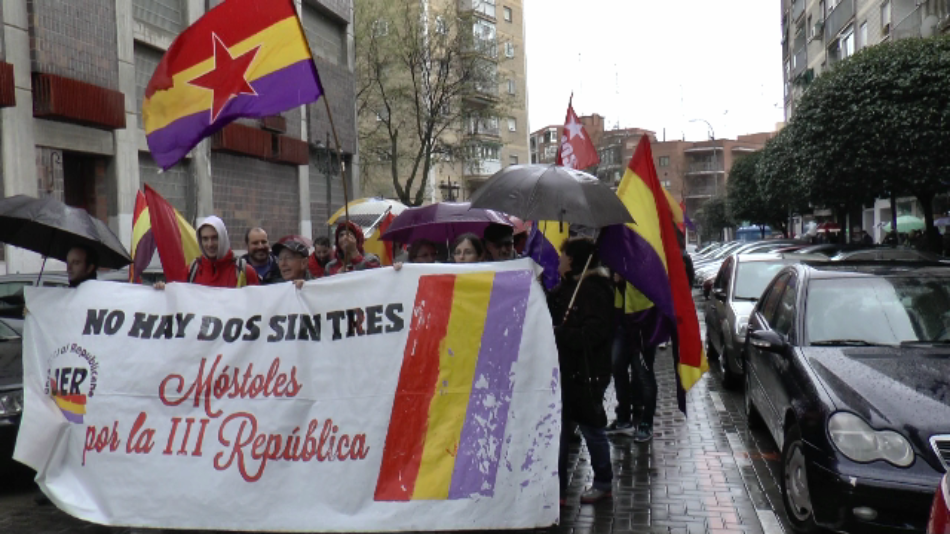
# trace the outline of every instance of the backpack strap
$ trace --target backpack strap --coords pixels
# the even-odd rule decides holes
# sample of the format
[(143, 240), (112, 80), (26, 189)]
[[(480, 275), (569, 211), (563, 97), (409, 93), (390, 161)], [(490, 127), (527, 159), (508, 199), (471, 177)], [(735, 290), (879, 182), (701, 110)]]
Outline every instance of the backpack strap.
[(194, 260), (191, 265), (189, 269), (188, 282), (193, 284), (197, 274), (200, 261), (200, 257)]
[(237, 282), (236, 287), (239, 288), (243, 287), (247, 285), (246, 266), (247, 265), (245, 259), (242, 257), (237, 259), (235, 263), (236, 267), (236, 278)]

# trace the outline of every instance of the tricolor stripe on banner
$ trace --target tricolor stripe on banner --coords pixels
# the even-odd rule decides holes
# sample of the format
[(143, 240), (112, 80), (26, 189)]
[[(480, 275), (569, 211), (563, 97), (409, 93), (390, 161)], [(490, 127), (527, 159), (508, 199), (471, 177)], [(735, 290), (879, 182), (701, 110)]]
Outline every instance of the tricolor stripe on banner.
[[(86, 402), (86, 395), (53, 395), (54, 402), (69, 422), (79, 424), (83, 423), (83, 417), (86, 412), (85, 406)], [(51, 391), (57, 391), (56, 381), (51, 379)]]
[(394, 403), (375, 495), (376, 501), (442, 500), (467, 498), (473, 495), (492, 495), (514, 386), (511, 378), (512, 368), (518, 358), (532, 277), (530, 270), (450, 275), (423, 276), (420, 281)]

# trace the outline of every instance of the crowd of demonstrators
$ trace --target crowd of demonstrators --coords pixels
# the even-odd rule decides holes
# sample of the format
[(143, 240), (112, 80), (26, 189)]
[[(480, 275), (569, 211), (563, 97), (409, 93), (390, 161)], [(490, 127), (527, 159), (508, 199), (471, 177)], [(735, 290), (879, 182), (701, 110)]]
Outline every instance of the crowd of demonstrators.
[(277, 263), (277, 259), (271, 249), (266, 231), (262, 227), (249, 228), (245, 234), (245, 243), (247, 247), (247, 253), (241, 258), (245, 261), (256, 271), (262, 285), (268, 285), (282, 281)]
[(606, 432), (607, 418), (604, 406), (604, 395), (611, 381), (611, 335), (614, 323), (613, 305), (614, 289), (606, 271), (600, 268), (594, 241), (584, 237), (575, 237), (566, 241), (562, 247), (559, 268), (561, 281), (547, 297), (554, 324), (554, 330), (562, 379), (562, 426), (559, 455), (559, 479), (563, 505), (568, 482), (568, 462), (569, 442), (575, 426), (580, 430), (589, 452), (594, 473), (593, 485), (582, 494), (581, 503), (593, 503), (612, 496), (612, 484), (613, 476), (609, 443)]
[(484, 230), (484, 246), (487, 257), (486, 259), (492, 261), (507, 261), (515, 258), (515, 254), (513, 228), (511, 226), (499, 224), (491, 224)]
[(307, 240), (301, 236), (291, 235), (283, 238), (273, 246), (273, 252), (277, 257), (281, 281), (294, 282), (297, 288), (301, 288), (306, 281), (314, 279), (308, 267), (310, 252)]
[(482, 241), (477, 235), (470, 233), (466, 233), (457, 237), (452, 247), (452, 258), (455, 263), (477, 263), (483, 261), (485, 257), (485, 246)]
[(97, 279), (97, 273), (99, 265), (98, 253), (92, 248), (80, 245), (72, 247), (67, 253), (66, 262), (66, 268), (69, 285), (69, 287), (73, 288), (77, 287), (84, 282)]
[(260, 285), (260, 280), (256, 271), (249, 263), (242, 258), (236, 258), (232, 250), (228, 233), (223, 221), (218, 216), (209, 216), (200, 223), (197, 230), (197, 236), (202, 255), (195, 259), (189, 269), (188, 282), (200, 285), (228, 288), (243, 287), (249, 285)]
[(438, 255), (436, 244), (426, 239), (419, 239), (409, 246), (408, 253), (409, 263), (436, 263)]

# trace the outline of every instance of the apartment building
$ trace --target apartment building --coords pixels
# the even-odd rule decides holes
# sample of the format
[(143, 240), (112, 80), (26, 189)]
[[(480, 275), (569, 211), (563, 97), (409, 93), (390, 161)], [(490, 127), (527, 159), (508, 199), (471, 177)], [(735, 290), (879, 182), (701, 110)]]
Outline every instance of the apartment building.
[[(808, 84), (825, 69), (863, 48), (893, 40), (950, 33), (950, 0), (782, 0), (782, 42), (784, 67), (785, 115), (788, 121), (794, 114), (796, 105)], [(891, 208), (888, 200), (877, 200), (874, 205), (865, 208), (860, 221), (851, 220), (852, 226), (861, 226), (878, 242), (883, 236), (882, 225), (891, 219)], [(899, 198), (897, 204), (898, 215), (922, 216), (922, 211), (914, 198)], [(831, 212), (826, 210), (815, 214), (830, 216)]]
[[(552, 125), (533, 131), (530, 135), (530, 163), (555, 164), (558, 149), (560, 145), (564, 125)], [(605, 131), (604, 116), (597, 114), (592, 114), (579, 117), (595, 147), (601, 147), (601, 139)]]
[(782, 38), (785, 90), (785, 115), (787, 121), (794, 113), (795, 105), (809, 82), (834, 63), (850, 56), (860, 49), (890, 40), (914, 37), (927, 37), (950, 31), (950, 0), (782, 0)]
[[(343, 202), (338, 160), (329, 148), (329, 122), (322, 102), (261, 120), (243, 120), (230, 125), (192, 151), (184, 161), (162, 174), (149, 154), (140, 116), (144, 91), (159, 60), (177, 35), (222, 0), (4, 0), (0, 16), (0, 90), (2, 154), (0, 195), (54, 196), (107, 222), (126, 246), (130, 246), (132, 215), (137, 191), (146, 183), (158, 190), (189, 220), (212, 214), (220, 215), (233, 233), (232, 243), (239, 249), (246, 227), (261, 225), (277, 238), (283, 235), (323, 233), (328, 214)], [(351, 22), (353, 11), (352, 0), (296, 0), (342, 143), (351, 190), (357, 190), (359, 172), (355, 118)], [(37, 255), (6, 245), (2, 253), (6, 272), (28, 272), (39, 268)]]

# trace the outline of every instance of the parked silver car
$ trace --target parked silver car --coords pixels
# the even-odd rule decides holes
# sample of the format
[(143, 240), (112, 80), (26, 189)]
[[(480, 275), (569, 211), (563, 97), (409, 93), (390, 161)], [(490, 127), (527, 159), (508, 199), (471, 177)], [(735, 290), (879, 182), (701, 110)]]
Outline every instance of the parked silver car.
[(760, 295), (776, 274), (786, 266), (806, 261), (827, 262), (829, 258), (819, 254), (811, 255), (784, 253), (754, 253), (750, 254), (735, 254), (727, 258), (720, 269), (712, 288), (713, 298), (707, 301), (705, 312), (707, 353), (711, 358), (719, 357), (723, 372), (723, 385), (732, 390), (742, 384), (744, 369), (741, 352), (745, 342), (748, 319)]

